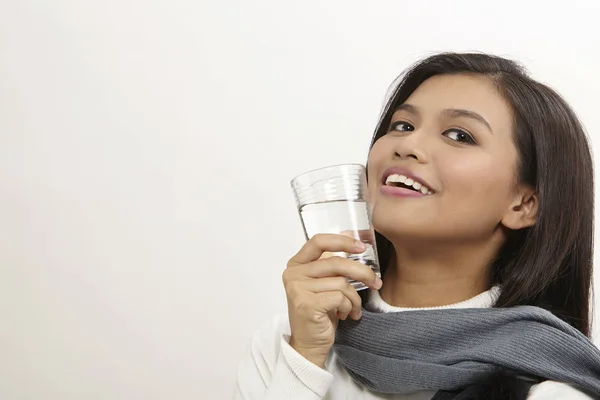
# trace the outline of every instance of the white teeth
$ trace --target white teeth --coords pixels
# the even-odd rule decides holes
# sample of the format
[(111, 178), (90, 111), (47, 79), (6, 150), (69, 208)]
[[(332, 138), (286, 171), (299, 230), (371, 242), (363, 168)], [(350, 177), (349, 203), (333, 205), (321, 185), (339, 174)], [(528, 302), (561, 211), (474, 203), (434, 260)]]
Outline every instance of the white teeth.
[(385, 185), (397, 186), (396, 183), (402, 183), (407, 186), (411, 186), (417, 191), (419, 191), (424, 194), (429, 195), (434, 194), (430, 189), (418, 182), (414, 181), (414, 180), (403, 175), (397, 174), (390, 174), (386, 179)]
[(391, 183), (404, 183), (407, 178), (406, 177), (406, 176), (395, 174), (391, 174), (393, 175), (388, 176), (386, 180), (386, 185), (388, 185)]

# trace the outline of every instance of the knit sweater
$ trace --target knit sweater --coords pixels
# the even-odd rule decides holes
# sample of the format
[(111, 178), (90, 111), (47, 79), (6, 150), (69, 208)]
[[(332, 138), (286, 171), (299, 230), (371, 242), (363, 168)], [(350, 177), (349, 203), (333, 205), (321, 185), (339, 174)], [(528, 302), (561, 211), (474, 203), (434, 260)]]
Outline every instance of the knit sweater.
[[(388, 395), (371, 392), (355, 383), (341, 365), (333, 350), (329, 353), (324, 370), (304, 358), (289, 345), (290, 331), (287, 315), (276, 316), (271, 323), (254, 334), (249, 351), (238, 367), (237, 383), (235, 393), (235, 400), (414, 400), (430, 400), (436, 391), (424, 391), (401, 395)], [(499, 294), (499, 288), (494, 288), (468, 300), (442, 307), (422, 308), (402, 308), (389, 305), (382, 299), (377, 291), (370, 292), (364, 308), (376, 312), (409, 312), (415, 310), (424, 310), (462, 308), (487, 308), (493, 306)], [(591, 400), (591, 397), (567, 384), (551, 381), (547, 381), (532, 387), (527, 400)]]

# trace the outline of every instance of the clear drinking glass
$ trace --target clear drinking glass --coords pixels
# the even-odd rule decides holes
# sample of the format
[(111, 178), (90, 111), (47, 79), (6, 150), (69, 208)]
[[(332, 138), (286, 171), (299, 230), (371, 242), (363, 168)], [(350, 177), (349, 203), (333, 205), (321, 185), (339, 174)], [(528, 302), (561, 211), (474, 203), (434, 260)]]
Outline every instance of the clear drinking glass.
[[(381, 277), (374, 232), (371, 220), (365, 167), (359, 164), (344, 164), (322, 168), (305, 173), (294, 178), (291, 183), (304, 231), (307, 240), (316, 234), (323, 233), (345, 234), (365, 243), (367, 248), (362, 254), (351, 254), (343, 252), (334, 253), (334, 255), (353, 259), (371, 267), (376, 274)], [(368, 288), (361, 282), (348, 280), (357, 291)]]

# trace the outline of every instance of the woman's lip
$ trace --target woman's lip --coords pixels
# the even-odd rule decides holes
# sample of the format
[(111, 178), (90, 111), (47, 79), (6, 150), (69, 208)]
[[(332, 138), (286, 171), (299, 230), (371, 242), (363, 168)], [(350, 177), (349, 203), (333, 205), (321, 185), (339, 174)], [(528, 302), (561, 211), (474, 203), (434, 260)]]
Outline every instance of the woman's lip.
[(427, 197), (431, 195), (422, 194), (422, 192), (409, 189), (403, 187), (391, 186), (384, 185), (380, 187), (380, 191), (383, 195), (397, 197), (410, 197), (414, 198), (423, 197)]

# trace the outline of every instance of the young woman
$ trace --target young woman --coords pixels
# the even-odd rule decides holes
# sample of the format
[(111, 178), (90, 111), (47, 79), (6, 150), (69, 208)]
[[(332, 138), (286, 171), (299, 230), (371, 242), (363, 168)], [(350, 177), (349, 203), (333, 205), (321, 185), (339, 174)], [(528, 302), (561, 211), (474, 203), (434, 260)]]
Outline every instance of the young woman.
[[(421, 399), (590, 399), (600, 396), (600, 352), (589, 342), (593, 236), (593, 168), (589, 145), (580, 122), (565, 101), (552, 89), (529, 78), (518, 64), (503, 58), (482, 54), (443, 53), (424, 59), (405, 72), (384, 109), (373, 139), (367, 163), (372, 219), (376, 232), (383, 282), (367, 267), (352, 260), (322, 257), (324, 252), (362, 252), (361, 244), (343, 235), (316, 235), (293, 257), (283, 275), (289, 312), (255, 335), (248, 355), (239, 366), (236, 399)], [(364, 282), (372, 289), (357, 293), (347, 282), (346, 277)], [(414, 190), (416, 186), (427, 187), (430, 191)]]

